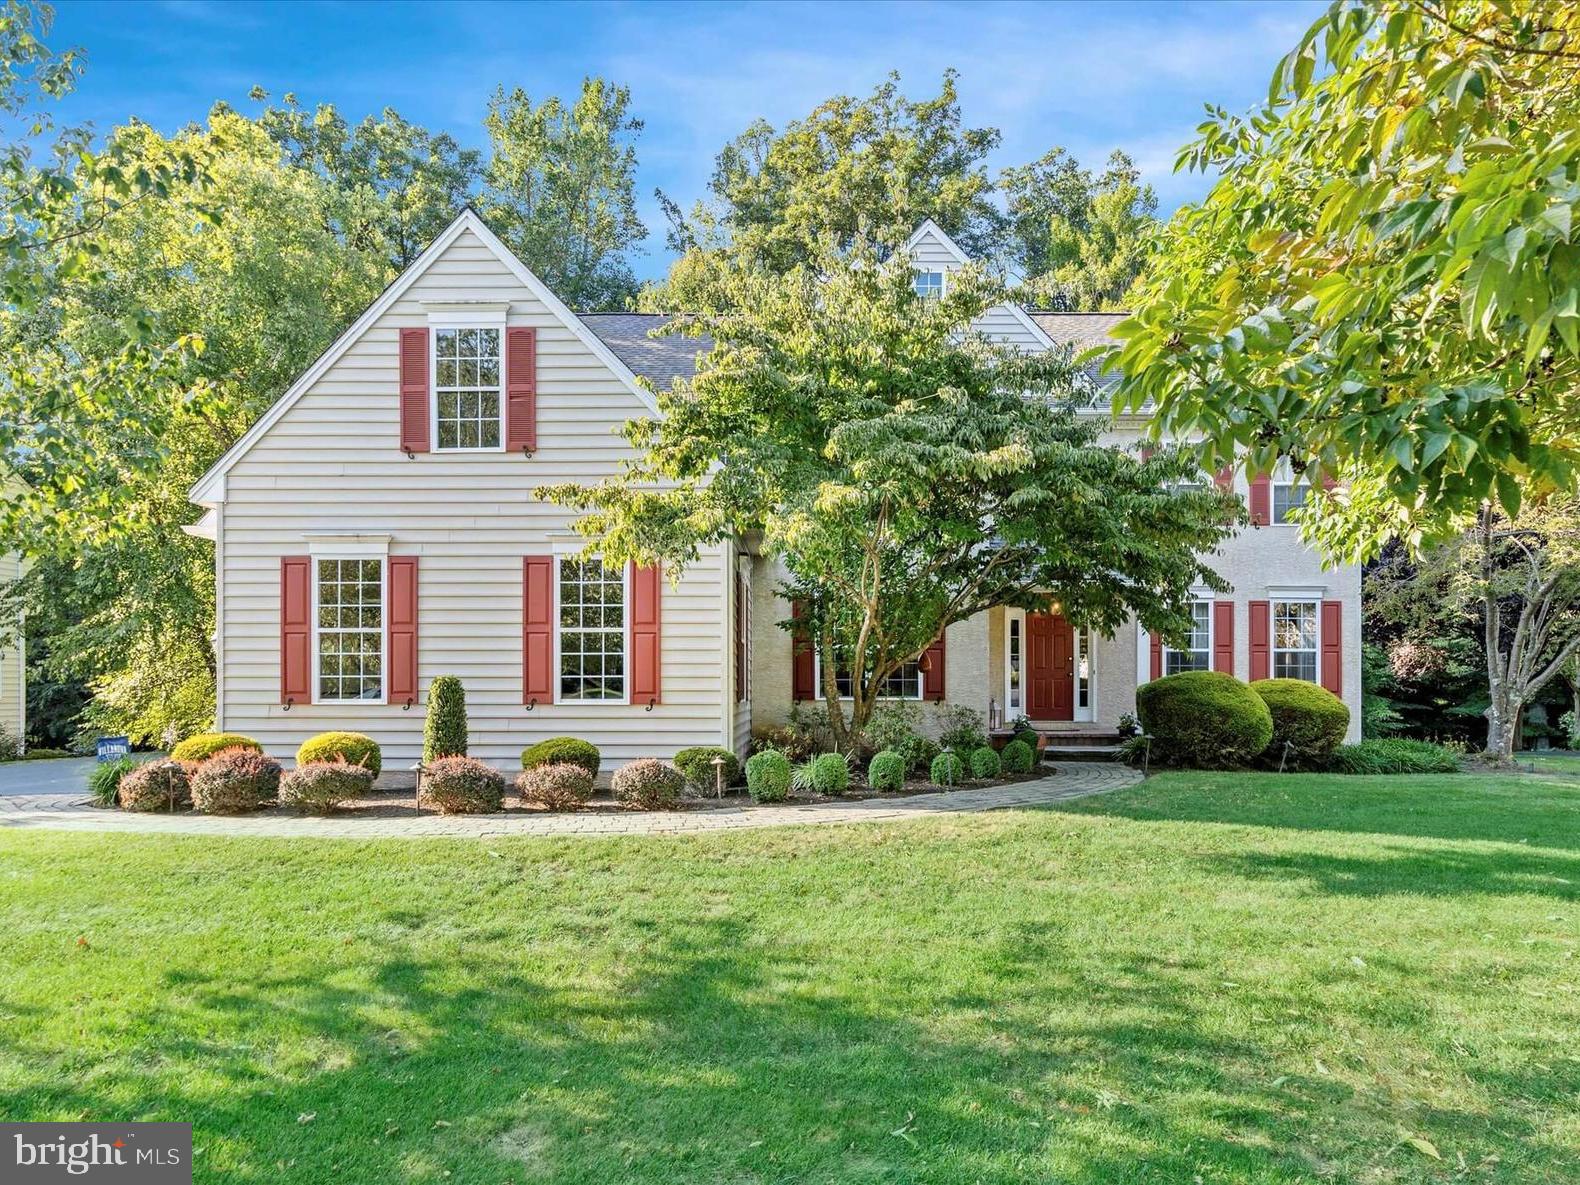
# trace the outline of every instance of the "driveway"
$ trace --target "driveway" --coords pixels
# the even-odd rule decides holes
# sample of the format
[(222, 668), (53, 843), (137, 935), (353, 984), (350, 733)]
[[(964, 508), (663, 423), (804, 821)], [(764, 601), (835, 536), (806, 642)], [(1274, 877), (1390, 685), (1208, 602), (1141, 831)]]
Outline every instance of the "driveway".
[[(97, 763), (95, 757), (83, 757), (0, 763), (0, 797), (32, 797), (65, 795), (73, 797), (85, 797), (87, 777)], [(133, 754), (135, 760), (151, 759), (156, 754)]]

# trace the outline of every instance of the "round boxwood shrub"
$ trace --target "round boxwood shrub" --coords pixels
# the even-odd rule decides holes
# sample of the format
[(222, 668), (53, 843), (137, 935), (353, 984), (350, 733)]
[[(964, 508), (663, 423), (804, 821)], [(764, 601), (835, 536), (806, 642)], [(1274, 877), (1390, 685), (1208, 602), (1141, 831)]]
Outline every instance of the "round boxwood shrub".
[(1000, 755), (1003, 773), (1018, 774), (1030, 772), (1035, 764), (1035, 749), (1019, 738), (1008, 743)]
[(369, 769), (376, 780), (381, 771), (381, 751), (379, 745), (369, 737), (360, 733), (335, 731), (318, 734), (304, 742), (296, 754), (296, 764), (303, 765), (314, 762), (340, 760)]
[(971, 752), (969, 760), (972, 777), (981, 780), (997, 779), (1002, 774), (1002, 762), (998, 752), (988, 746), (981, 746)]
[(828, 796), (840, 796), (848, 789), (850, 778), (850, 770), (845, 758), (839, 753), (826, 753), (812, 760), (810, 768), (810, 777), (812, 788), (818, 794)]
[(966, 770), (965, 763), (959, 755), (953, 751), (943, 751), (930, 764), (930, 779), (936, 785), (950, 787), (959, 785), (964, 779)]
[(468, 746), (468, 728), (464, 689), (460, 680), (453, 676), (439, 676), (432, 681), (429, 688), (422, 759), (425, 765), (441, 757), (466, 755)]
[(422, 804), (445, 814), (495, 813), (502, 809), (506, 782), (503, 775), (481, 761), (463, 756), (449, 756), (427, 763), (422, 778)]
[(746, 762), (745, 771), (748, 793), (756, 802), (779, 802), (787, 799), (791, 778), (791, 766), (787, 757), (779, 751), (767, 750), (751, 756)]
[(1033, 728), (1023, 728), (1016, 731), (1013, 736), (1012, 741), (1025, 744), (1035, 756), (1040, 740), (1040, 734)]
[(185, 809), (191, 805), (191, 799), (189, 767), (181, 762), (166, 759), (143, 763), (124, 775), (119, 782), (118, 793), (120, 805), (124, 810), (146, 812)]
[(869, 786), (875, 791), (884, 792), (898, 791), (903, 788), (907, 769), (904, 757), (894, 750), (886, 750), (875, 754), (869, 763), (867, 778)]
[(365, 796), (371, 792), (374, 779), (372, 772), (365, 767), (337, 760), (307, 763), (283, 774), (279, 786), (279, 800), (281, 804), (310, 814), (328, 814), (345, 803)]
[(1244, 683), (1227, 674), (1208, 671), (1191, 671), (1154, 680), (1137, 689), (1137, 707), (1143, 729), (1152, 737), (1151, 760), (1161, 764), (1198, 768), (1238, 768), (1246, 766), (1266, 749), (1273, 736), (1272, 716), (1262, 698)]
[(570, 762), (560, 762), (524, 770), (517, 776), (516, 786), (522, 800), (554, 810), (569, 810), (585, 804), (593, 796), (594, 778), (583, 766)]
[(1266, 703), (1273, 722), (1273, 737), (1263, 757), (1276, 766), (1289, 744), (1287, 766), (1323, 768), (1345, 736), (1351, 712), (1338, 696), (1318, 685), (1305, 680), (1285, 678), (1271, 678), (1253, 682), (1248, 686)]
[(188, 762), (201, 762), (219, 752), (229, 749), (245, 749), (262, 753), (262, 745), (253, 738), (241, 734), (220, 732), (222, 733), (199, 733), (185, 739), (174, 746), (169, 754), (172, 760)]
[(612, 788), (616, 800), (643, 809), (667, 809), (677, 805), (686, 780), (679, 771), (659, 760), (648, 758), (629, 762), (613, 775)]
[(728, 749), (716, 746), (700, 746), (681, 750), (674, 755), (673, 763), (693, 788), (707, 794), (715, 793), (717, 782), (716, 768), (713, 763), (715, 758), (723, 758), (722, 774), (724, 786), (737, 786), (741, 777), (741, 765), (736, 755)]
[(553, 737), (536, 743), (524, 749), (521, 759), (523, 769), (529, 769), (537, 766), (567, 762), (580, 765), (596, 779), (601, 763), (601, 754), (596, 746), (587, 741), (572, 737)]
[(271, 758), (252, 750), (234, 748), (219, 752), (198, 766), (191, 776), (191, 798), (195, 810), (212, 814), (237, 814), (249, 812), (277, 799), (282, 775), (280, 765)]

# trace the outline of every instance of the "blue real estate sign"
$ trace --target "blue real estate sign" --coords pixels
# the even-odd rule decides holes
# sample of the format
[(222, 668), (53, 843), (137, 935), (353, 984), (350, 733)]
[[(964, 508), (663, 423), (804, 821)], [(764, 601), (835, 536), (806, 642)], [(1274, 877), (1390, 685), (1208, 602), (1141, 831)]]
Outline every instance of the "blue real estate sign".
[(98, 763), (104, 763), (115, 759), (129, 756), (130, 750), (129, 739), (123, 735), (118, 737), (102, 737), (98, 739), (96, 749)]

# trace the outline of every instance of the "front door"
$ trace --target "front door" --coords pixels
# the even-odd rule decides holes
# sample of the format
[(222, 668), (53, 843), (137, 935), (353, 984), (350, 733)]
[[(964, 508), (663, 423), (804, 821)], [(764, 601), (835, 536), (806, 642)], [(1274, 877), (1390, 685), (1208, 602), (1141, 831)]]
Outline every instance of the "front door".
[(1060, 614), (1045, 614), (1028, 612), (1026, 616), (1027, 646), (1027, 715), (1034, 720), (1072, 720), (1074, 704), (1074, 639), (1072, 625)]

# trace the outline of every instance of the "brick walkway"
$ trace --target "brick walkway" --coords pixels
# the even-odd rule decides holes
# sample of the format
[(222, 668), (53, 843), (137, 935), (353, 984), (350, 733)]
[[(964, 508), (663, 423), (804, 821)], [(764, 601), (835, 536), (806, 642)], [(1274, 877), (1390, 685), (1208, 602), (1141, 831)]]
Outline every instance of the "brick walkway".
[(735, 805), (660, 812), (529, 814), (474, 816), (427, 815), (401, 818), (306, 817), (275, 810), (239, 817), (139, 814), (96, 808), (80, 795), (17, 795), (0, 798), (0, 827), (88, 831), (231, 836), (372, 838), (692, 834), (775, 826), (887, 821), (1046, 804), (1124, 787), (1140, 781), (1138, 772), (1119, 765), (1083, 763), (1050, 763), (1055, 775), (1022, 783), (901, 798), (766, 806)]

